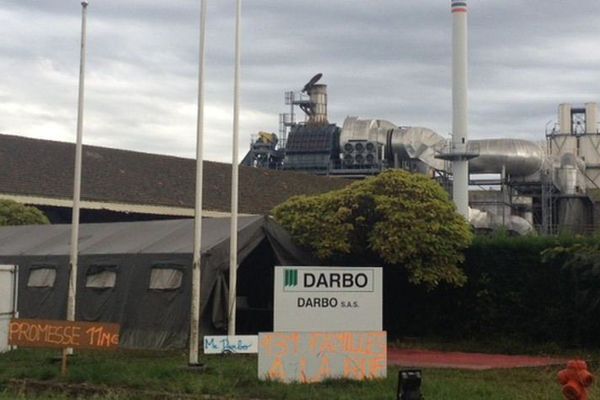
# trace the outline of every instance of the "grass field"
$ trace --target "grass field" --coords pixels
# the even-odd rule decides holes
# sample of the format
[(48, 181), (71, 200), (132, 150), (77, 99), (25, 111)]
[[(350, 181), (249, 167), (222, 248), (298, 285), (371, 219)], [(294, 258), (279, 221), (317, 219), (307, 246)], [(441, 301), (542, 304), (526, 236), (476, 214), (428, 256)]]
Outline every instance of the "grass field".
[[(59, 352), (42, 350), (20, 350), (0, 356), (0, 399), (30, 398), (43, 399), (63, 399), (75, 397), (118, 400), (123, 399), (170, 398), (199, 398), (205, 394), (220, 395), (230, 398), (255, 399), (315, 400), (324, 399), (395, 399), (398, 368), (389, 368), (387, 379), (367, 382), (331, 381), (318, 384), (302, 385), (298, 384), (286, 385), (274, 382), (262, 382), (257, 379), (257, 361), (255, 356), (214, 356), (201, 358), (207, 367), (203, 373), (191, 372), (185, 368), (187, 359), (183, 353), (163, 352), (124, 352), (110, 353), (82, 352), (70, 360), (70, 372), (67, 378), (60, 378), (58, 362), (52, 360)], [(562, 399), (556, 377), (558, 367), (476, 371), (423, 369), (423, 392), (426, 399), (456, 399), (523, 400)], [(52, 394), (44, 393), (44, 385), (38, 385), (35, 394), (23, 394), (28, 386), (12, 383), (16, 379), (28, 379), (45, 382), (54, 387)], [(591, 391), (591, 399), (600, 398), (600, 390), (594, 385)], [(71, 397), (64, 394), (70, 391)]]

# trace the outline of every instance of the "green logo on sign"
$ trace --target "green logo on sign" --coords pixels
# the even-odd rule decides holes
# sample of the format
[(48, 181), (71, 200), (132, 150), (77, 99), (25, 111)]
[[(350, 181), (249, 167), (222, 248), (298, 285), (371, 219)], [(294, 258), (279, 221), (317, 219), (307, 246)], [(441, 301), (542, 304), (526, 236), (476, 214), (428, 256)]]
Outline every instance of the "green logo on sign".
[(298, 282), (298, 271), (294, 269), (285, 269), (284, 272), (284, 287), (293, 287), (297, 286)]

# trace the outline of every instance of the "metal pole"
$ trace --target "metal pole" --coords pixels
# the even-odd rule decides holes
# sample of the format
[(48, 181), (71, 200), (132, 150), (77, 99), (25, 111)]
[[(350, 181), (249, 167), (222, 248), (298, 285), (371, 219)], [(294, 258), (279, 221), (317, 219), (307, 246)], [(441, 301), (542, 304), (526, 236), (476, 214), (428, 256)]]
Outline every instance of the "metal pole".
[[(19, 291), (18, 293), (19, 275), (19, 266), (14, 264), (13, 269), (13, 287), (12, 314), (12, 318), (17, 319), (19, 318), (18, 305), (18, 299)], [(15, 350), (18, 346), (9, 346), (9, 350)]]
[(236, 0), (236, 21), (235, 52), (234, 104), (233, 127), (232, 187), (231, 194), (231, 224), (230, 239), (229, 294), (228, 335), (235, 335), (236, 329), (236, 302), (237, 280), (237, 269), (238, 265), (237, 256), (238, 212), (238, 175), (239, 171), (238, 152), (239, 133), (240, 83), (240, 63), (241, 54), (240, 50), (241, 34), (241, 0)]
[(208, 0), (201, 0), (199, 44), (199, 68), (197, 112), (197, 127), (196, 131), (197, 135), (196, 146), (196, 182), (195, 205), (194, 236), (193, 258), (192, 271), (192, 293), (191, 306), (190, 329), (189, 357), (188, 362), (191, 366), (199, 364), (200, 316), (201, 276), (201, 245), (202, 223), (202, 204), (203, 182), (203, 144), (204, 122), (204, 86), (205, 64), (205, 39), (207, 7)]
[[(69, 285), (67, 308), (67, 321), (75, 321), (78, 262), (78, 250), (79, 228), (80, 208), (81, 186), (82, 164), (82, 141), (83, 131), (84, 109), (85, 70), (86, 60), (86, 25), (88, 0), (81, 1), (82, 9), (81, 42), (79, 86), (78, 103), (77, 131), (74, 173), (74, 184), (70, 252), (70, 262)], [(65, 349), (68, 354), (72, 354), (72, 349)]]
[(13, 296), (14, 294), (13, 301), (13, 316), (15, 319), (19, 318), (18, 305), (18, 297), (19, 293), (18, 289), (19, 279), (19, 266), (15, 264), (14, 269), (14, 279)]

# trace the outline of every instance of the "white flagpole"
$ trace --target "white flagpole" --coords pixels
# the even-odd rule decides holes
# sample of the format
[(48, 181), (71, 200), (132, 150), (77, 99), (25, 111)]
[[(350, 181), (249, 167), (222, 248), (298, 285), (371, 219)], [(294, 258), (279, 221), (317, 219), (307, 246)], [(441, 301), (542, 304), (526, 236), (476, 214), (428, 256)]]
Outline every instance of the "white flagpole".
[[(81, 1), (82, 9), (81, 36), (80, 65), (77, 126), (74, 173), (74, 185), (72, 215), (70, 253), (70, 264), (67, 308), (66, 316), (68, 321), (75, 321), (78, 261), (79, 220), (80, 216), (81, 181), (82, 159), (82, 146), (84, 107), (85, 72), (86, 58), (87, 12), (88, 0)], [(65, 348), (63, 351), (63, 365), (66, 354), (72, 354), (72, 348)]]
[(241, 54), (240, 50), (241, 34), (241, 0), (236, 0), (236, 21), (235, 52), (234, 104), (233, 127), (232, 185), (231, 196), (231, 215), (230, 248), (229, 283), (229, 294), (228, 335), (235, 335), (236, 329), (236, 302), (237, 280), (237, 271), (238, 263), (237, 259), (238, 209), (238, 175), (239, 171), (238, 152), (239, 133), (240, 85), (240, 64)]
[(204, 86), (205, 64), (205, 41), (207, 6), (208, 0), (201, 0), (199, 44), (199, 63), (198, 86), (197, 117), (196, 167), (196, 182), (195, 205), (193, 261), (192, 270), (192, 291), (190, 325), (189, 361), (188, 362), (191, 366), (199, 364), (200, 319), (201, 273), (201, 246), (202, 224), (202, 204), (203, 182), (203, 145), (204, 123)]

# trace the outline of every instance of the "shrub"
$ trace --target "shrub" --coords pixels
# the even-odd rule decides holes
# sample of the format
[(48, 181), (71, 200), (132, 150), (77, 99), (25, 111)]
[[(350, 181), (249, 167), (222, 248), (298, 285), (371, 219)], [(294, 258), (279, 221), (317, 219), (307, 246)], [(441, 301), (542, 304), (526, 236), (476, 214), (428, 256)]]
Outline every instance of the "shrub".
[(48, 218), (38, 209), (34, 207), (24, 205), (11, 200), (0, 200), (0, 226), (9, 225), (24, 225), (45, 224), (49, 224)]
[[(386, 270), (385, 309), (387, 329), (397, 336), (430, 336), (454, 338), (493, 339), (515, 339), (526, 342), (549, 341), (574, 345), (585, 344), (600, 345), (600, 337), (597, 333), (600, 329), (600, 277), (597, 254), (599, 247), (598, 240), (569, 237), (558, 238), (548, 237), (500, 237), (477, 237), (466, 253), (464, 270), (468, 279), (467, 284), (460, 288), (443, 285), (436, 291), (426, 291), (408, 284), (407, 280), (391, 270)], [(404, 310), (401, 317), (397, 318), (397, 310)], [(582, 248), (592, 253), (582, 253)]]
[(396, 170), (382, 173), (378, 176), (360, 181), (340, 190), (317, 196), (302, 196), (293, 198), (274, 209), (273, 213), (276, 220), (288, 230), (296, 242), (312, 249), (323, 262), (359, 263), (364, 262), (392, 265), (404, 269), (410, 282), (433, 288), (444, 282), (457, 287), (465, 283), (465, 276), (460, 268), (464, 250), (472, 240), (471, 228), (465, 219), (456, 212), (454, 206), (441, 186), (426, 176)]

